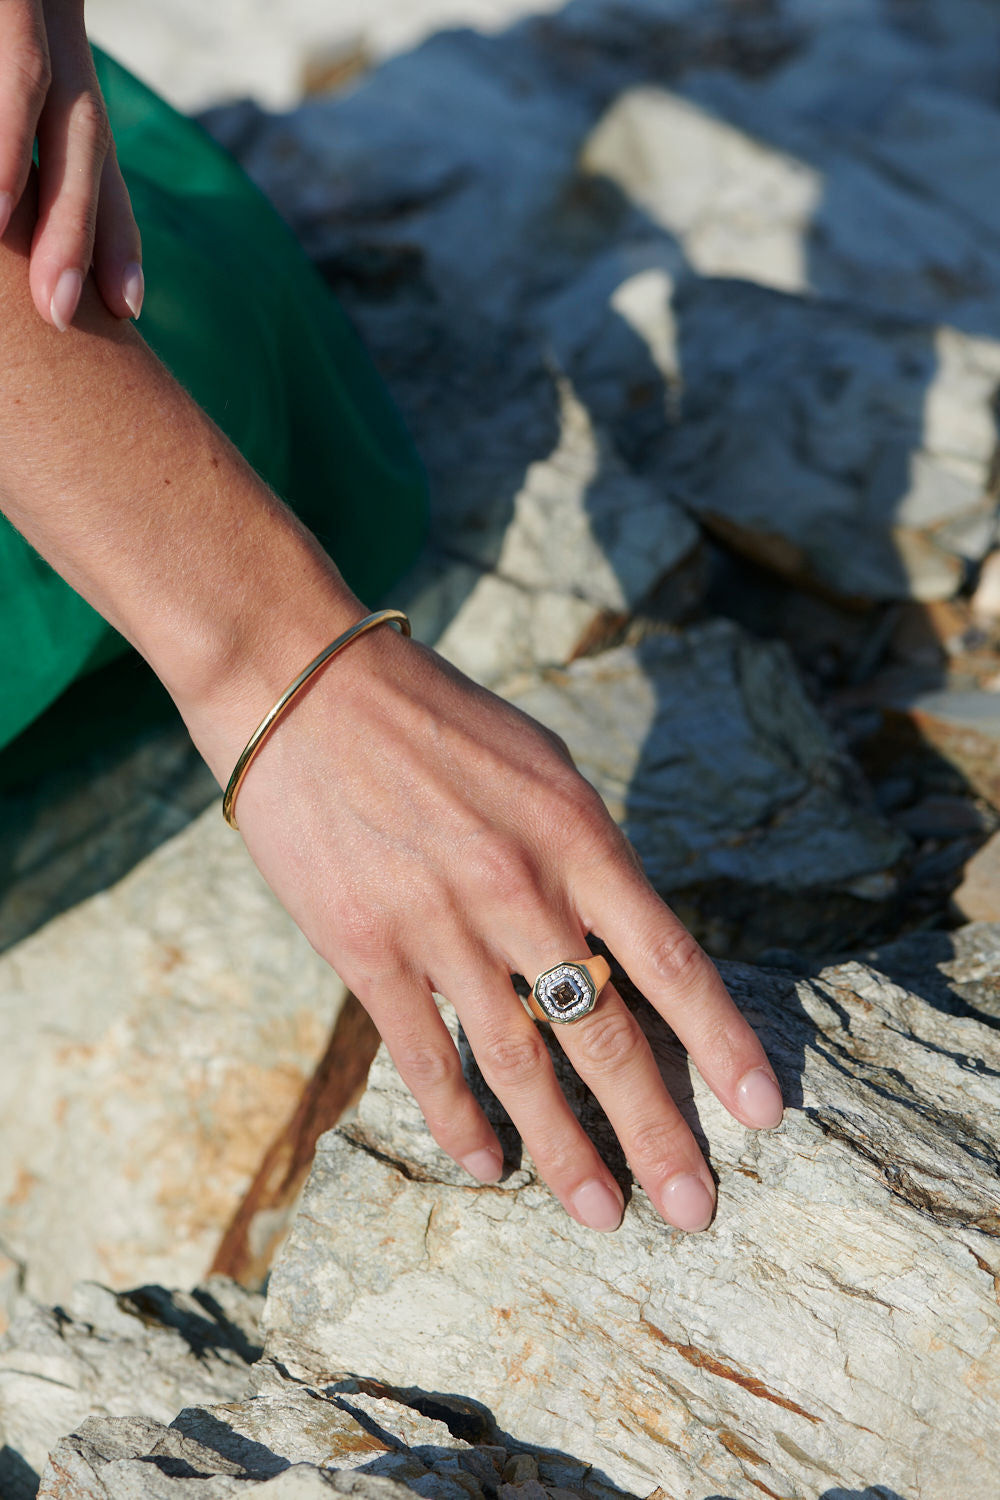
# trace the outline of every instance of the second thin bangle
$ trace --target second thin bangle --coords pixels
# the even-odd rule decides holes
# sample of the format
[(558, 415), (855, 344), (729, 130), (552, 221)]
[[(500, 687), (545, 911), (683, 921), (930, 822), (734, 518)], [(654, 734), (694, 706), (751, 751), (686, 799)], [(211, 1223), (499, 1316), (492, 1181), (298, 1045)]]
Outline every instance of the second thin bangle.
[(238, 829), (234, 809), (238, 792), (254, 758), (284, 712), (312, 677), (335, 655), (366, 632), (383, 624), (396, 624), (404, 636), (411, 636), (410, 622), (404, 612), (394, 609), (385, 609), (369, 615), (341, 634), (311, 661), (289, 685), (258, 725), (236, 763), (223, 797), (222, 811), (227, 824), (234, 829)]

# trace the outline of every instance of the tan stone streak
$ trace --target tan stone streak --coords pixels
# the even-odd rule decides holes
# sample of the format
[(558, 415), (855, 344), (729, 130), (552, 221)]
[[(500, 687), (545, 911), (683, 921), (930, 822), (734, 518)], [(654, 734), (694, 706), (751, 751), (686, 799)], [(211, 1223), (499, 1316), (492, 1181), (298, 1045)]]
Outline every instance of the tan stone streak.
[(991, 1277), (993, 1286), (994, 1296), (999, 1306), (1000, 1304), (1000, 1275), (996, 1274), (987, 1262), (974, 1251), (970, 1247), (970, 1251), (978, 1267), (985, 1273)]
[(689, 1363), (719, 1377), (732, 1381), (756, 1397), (768, 1400), (814, 1423), (820, 1423), (823, 1419), (808, 1412), (791, 1400), (772, 1391), (758, 1379), (723, 1362), (690, 1344), (685, 1344), (672, 1340), (661, 1330), (641, 1315), (641, 1323), (657, 1341), (677, 1352)]
[(729, 1429), (723, 1428), (719, 1431), (718, 1438), (720, 1444), (737, 1459), (757, 1464), (763, 1464), (768, 1462), (737, 1434)]
[(281, 1237), (283, 1224), (277, 1224), (260, 1247), (253, 1244), (253, 1226), (258, 1214), (291, 1209), (309, 1169), (317, 1141), (360, 1096), (379, 1042), (377, 1031), (358, 999), (347, 993), (325, 1051), (294, 1112), (267, 1151), (250, 1186), (227, 1227), (211, 1265), (211, 1272), (228, 1275), (247, 1286), (259, 1285), (267, 1271)]

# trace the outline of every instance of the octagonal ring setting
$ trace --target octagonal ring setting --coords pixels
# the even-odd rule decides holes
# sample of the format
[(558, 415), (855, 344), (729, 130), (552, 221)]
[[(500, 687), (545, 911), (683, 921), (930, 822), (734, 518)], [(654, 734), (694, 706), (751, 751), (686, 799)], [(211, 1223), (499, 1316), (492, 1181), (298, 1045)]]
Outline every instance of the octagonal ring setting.
[(610, 967), (603, 957), (598, 956), (579, 961), (565, 961), (541, 973), (536, 979), (531, 989), (532, 1011), (536, 1018), (554, 1024), (569, 1024), (581, 1020), (593, 1010), (600, 994), (610, 977)]

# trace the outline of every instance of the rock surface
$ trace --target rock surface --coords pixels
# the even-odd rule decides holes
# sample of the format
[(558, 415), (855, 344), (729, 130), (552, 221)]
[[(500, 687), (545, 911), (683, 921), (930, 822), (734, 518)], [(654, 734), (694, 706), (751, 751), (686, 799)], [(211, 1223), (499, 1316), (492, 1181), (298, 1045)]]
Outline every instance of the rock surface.
[(623, 646), (554, 670), (504, 684), (505, 696), (563, 737), (582, 773), (595, 785), (639, 852), (649, 877), (716, 953), (746, 955), (774, 945), (836, 948), (864, 931), (878, 902), (895, 889), (890, 870), (906, 844), (875, 812), (855, 768), (836, 750), (819, 717), (798, 686), (792, 662), (782, 646), (755, 641), (728, 622), (717, 621), (681, 633), (649, 636), (636, 647)]
[[(0, 1088), (8, 1121), (0, 1161), (0, 1240), (8, 1254), (25, 1263), (27, 1290), (45, 1302), (65, 1298), (76, 1280), (91, 1277), (120, 1289), (144, 1279), (191, 1286), (207, 1273), (224, 1229), (251, 1183), (262, 1157), (294, 1109), (325, 1048), (344, 989), (277, 905), (214, 803), (208, 810), (112, 888), (79, 903), (0, 956)], [(55, 882), (68, 863), (64, 855), (47, 874)], [(38, 895), (47, 876), (39, 868), (34, 883)], [(146, 787), (147, 807), (157, 797)], [(114, 828), (101, 837), (114, 844)]]
[[(324, 0), (284, 0), (279, 13), (261, 0), (224, 0), (207, 10), (195, 0), (171, 0), (167, 6), (154, 0), (88, 0), (87, 19), (90, 36), (118, 56), (183, 110), (194, 110), (223, 99), (252, 95), (271, 107), (287, 107), (312, 90), (347, 81), (374, 62), (411, 47), (442, 26), (471, 26), (490, 30), (524, 14), (546, 9), (545, 0), (342, 0), (333, 8)], [(546, 0), (553, 9), (562, 0)]]
[[(761, 1486), (782, 1495), (815, 1495), (830, 1483), (861, 1489), (878, 1483), (915, 1498), (989, 1489), (995, 1480), (992, 1438), (998, 1407), (1000, 1185), (996, 1173), (1000, 932), (975, 926), (937, 944), (954, 948), (942, 967), (917, 952), (842, 964), (804, 978), (727, 966), (726, 982), (764, 1037), (790, 1105), (783, 1128), (769, 1135), (750, 1135), (722, 1110), (644, 1006), (639, 1009), (668, 1074), (706, 1141), (719, 1184), (718, 1218), (702, 1237), (667, 1230), (636, 1187), (621, 1231), (605, 1238), (582, 1229), (563, 1215), (512, 1142), (511, 1173), (498, 1189), (470, 1189), (430, 1143), (388, 1060), (381, 1054), (355, 1126), (324, 1138), (295, 1231), (272, 1278), (265, 1317), (268, 1354), (316, 1379), (343, 1369), (477, 1400), (522, 1441), (564, 1446), (636, 1495), (749, 1495)], [(573, 1102), (598, 1135), (602, 1120), (577, 1086)]]
[(215, 1402), (242, 1395), (249, 1367), (259, 1354), (258, 1321), (263, 1299), (224, 1278), (213, 1278), (191, 1293), (169, 1293), (154, 1285), (116, 1294), (94, 1283), (80, 1283), (64, 1308), (48, 1309), (28, 1298), (21, 1299), (11, 1327), (0, 1343), (0, 1491), (6, 1500), (24, 1500), (33, 1495), (51, 1447), (91, 1417), (143, 1412), (146, 1419), (170, 1421), (182, 1405), (189, 1401)]
[[(559, 444), (553, 383), (568, 377), (602, 444), (667, 506), (679, 502), (727, 543), (787, 577), (856, 601), (951, 597), (996, 541), (994, 390), (1000, 378), (1000, 240), (976, 206), (983, 139), (1000, 139), (1000, 116), (987, 101), (959, 101), (941, 90), (941, 42), (870, 17), (806, 23), (801, 11), (776, 6), (769, 20), (729, 17), (709, 6), (577, 3), (487, 37), (470, 31), (440, 34), (363, 78), (349, 94), (315, 100), (282, 117), (219, 110), (210, 122), (279, 205), (347, 303), (391, 376), (434, 480), (440, 542), (467, 555), (470, 513), (478, 526), (477, 560), (497, 561), (530, 465), (546, 462)], [(969, 182), (962, 190), (944, 186), (930, 121), (936, 119)], [(457, 99), (462, 101), (463, 131), (452, 129)]]
[[(265, 1351), (243, 1399), (190, 1403), (169, 1425), (149, 1418), (94, 1418), (56, 1447), (39, 1492), (53, 1500), (232, 1496), (283, 1474), (292, 1486), (389, 1477), (428, 1497), (518, 1500), (623, 1494), (703, 1500), (707, 1492), (745, 1500), (763, 1490), (801, 1500), (854, 1496), (924, 1500), (951, 1493), (991, 1493), (998, 1401), (1000, 1187), (995, 1168), (1000, 1068), (1000, 927), (974, 923), (954, 935), (920, 934), (870, 957), (799, 975), (727, 965), (726, 981), (763, 1036), (785, 1086), (788, 1111), (780, 1131), (755, 1136), (726, 1116), (641, 999), (631, 996), (683, 1107), (705, 1139), (719, 1183), (719, 1212), (709, 1232), (689, 1237), (666, 1228), (635, 1186), (619, 1233), (601, 1237), (574, 1224), (553, 1201), (490, 1100), (508, 1152), (508, 1175), (498, 1187), (477, 1188), (435, 1148), (385, 1053), (380, 1055), (355, 1122), (324, 1137), (296, 1226), (272, 1278), (265, 1309)], [(614, 1160), (601, 1115), (554, 1052), (572, 1102)]]
[[(161, 735), (130, 765), (109, 765), (74, 792), (43, 780), (32, 803), (2, 805), (0, 1082), (10, 1118), (0, 1170), (0, 1306), (22, 1307), (0, 1363), (0, 1489), (31, 1495), (45, 1446), (66, 1428), (41, 1491), (55, 1497), (365, 1494), (537, 1500), (623, 1491), (637, 1495), (922, 1500), (992, 1491), (997, 1413), (997, 931), (926, 932), (820, 973), (807, 956), (860, 937), (954, 920), (951, 891), (998, 817), (995, 584), (1000, 301), (1000, 217), (995, 206), (1000, 28), (989, 0), (780, 0), (761, 6), (670, 0), (293, 0), (289, 3), (87, 0), (95, 31), (186, 106), (226, 103), (205, 118), (276, 200), (369, 342), (416, 436), (434, 485), (433, 545), (399, 593), (423, 638), (560, 729), (640, 847), (651, 874), (716, 953), (745, 956), (781, 943), (787, 973), (728, 970), (784, 1074), (790, 1116), (777, 1135), (750, 1138), (724, 1115), (658, 1032), (666, 1072), (706, 1137), (722, 1188), (716, 1225), (688, 1241), (665, 1230), (636, 1191), (621, 1234), (600, 1240), (560, 1216), (507, 1131), (511, 1173), (499, 1189), (475, 1190), (440, 1159), (383, 1058), (357, 1124), (326, 1139), (268, 1303), (269, 1353), (244, 1391), (243, 1350), (219, 1345), (190, 1357), (162, 1318), (184, 1300), (156, 1292), (149, 1330), (110, 1292), (56, 1313), (18, 1303), (22, 1284), (53, 1300), (80, 1277), (193, 1284), (223, 1235), (242, 1274), (263, 1275), (303, 1167), (338, 989), (261, 888), (214, 809), (187, 827), (209, 793), (183, 741)], [(843, 746), (855, 751), (874, 781), (880, 817)]]
[(57, 1447), (42, 1478), (39, 1495), (69, 1500), (140, 1495), (153, 1463), (173, 1478), (157, 1492), (167, 1497), (183, 1494), (176, 1482), (182, 1474), (197, 1476), (206, 1500), (244, 1492), (245, 1481), (266, 1482), (281, 1473), (295, 1473), (299, 1484), (336, 1480), (338, 1486), (384, 1486), (400, 1495), (422, 1494), (435, 1500), (558, 1500), (572, 1494), (608, 1500), (619, 1493), (590, 1474), (589, 1466), (559, 1453), (514, 1449), (470, 1403), (440, 1401), (375, 1382), (347, 1377), (323, 1384), (299, 1380), (271, 1365), (258, 1371), (263, 1390), (248, 1400), (182, 1410), (169, 1426), (145, 1418), (93, 1419)]
[(956, 889), (952, 898), (956, 907), (966, 919), (977, 921), (1000, 921), (1000, 836), (993, 834), (966, 865), (961, 882)]

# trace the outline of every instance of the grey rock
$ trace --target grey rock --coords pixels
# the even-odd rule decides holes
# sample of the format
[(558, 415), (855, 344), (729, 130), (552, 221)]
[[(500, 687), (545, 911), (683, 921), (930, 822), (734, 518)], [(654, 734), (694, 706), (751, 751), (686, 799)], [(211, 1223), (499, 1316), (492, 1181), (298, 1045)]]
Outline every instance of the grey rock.
[(967, 564), (990, 549), (997, 516), (988, 478), (995, 439), (990, 399), (1000, 371), (1000, 345), (951, 332), (933, 337), (913, 326), (813, 304), (737, 284), (697, 283), (678, 293), (676, 315), (683, 330), (684, 417), (662, 460), (665, 480), (722, 539), (794, 581), (811, 583), (842, 597), (859, 599), (944, 598), (958, 590)]
[[(217, 784), (178, 720), (107, 743), (75, 762), (0, 790), (0, 954), (67, 909), (118, 882), (140, 860), (165, 841), (179, 833), (218, 796)], [(123, 690), (141, 691), (141, 684), (127, 678)]]
[(443, 557), (430, 554), (398, 592), (419, 634), (474, 679), (493, 687), (516, 671), (569, 662), (601, 632), (602, 622), (626, 619), (648, 595), (693, 554), (700, 534), (684, 510), (648, 483), (629, 474), (606, 437), (596, 431), (565, 379), (559, 381), (559, 432), (553, 452), (529, 466), (498, 545), (496, 533), (468, 500), (438, 515), (438, 535), (449, 551)]
[[(272, 1278), (266, 1313), (268, 1354), (304, 1375), (342, 1367), (424, 1390), (458, 1392), (485, 1406), (521, 1447), (559, 1445), (635, 1495), (661, 1489), (684, 1500), (711, 1492), (747, 1498), (765, 1484), (776, 1493), (809, 1495), (879, 1484), (914, 1498), (991, 1489), (1000, 1392), (993, 1352), (1000, 1329), (996, 1287), (1000, 1195), (995, 1168), (1000, 1052), (994, 1023), (1000, 928), (981, 925), (928, 948), (841, 964), (803, 978), (725, 965), (725, 981), (760, 1033), (783, 1082), (788, 1108), (782, 1129), (749, 1134), (723, 1111), (647, 1007), (638, 1011), (681, 1107), (703, 1135), (719, 1182), (719, 1214), (703, 1236), (684, 1236), (667, 1228), (635, 1186), (621, 1231), (596, 1236), (568, 1219), (507, 1135), (512, 1170), (499, 1187), (475, 1188), (436, 1150), (386, 1056), (381, 1053), (354, 1126), (323, 1138), (297, 1225)], [(554, 1061), (575, 1107), (610, 1152), (606, 1126), (554, 1047)]]
[[(93, 1283), (80, 1283), (65, 1307), (49, 1308), (23, 1297), (0, 1344), (0, 1449), (37, 1474), (57, 1441), (92, 1416), (142, 1413), (149, 1420), (170, 1421), (187, 1401), (213, 1402), (243, 1394), (250, 1365), (259, 1356), (258, 1324), (263, 1298), (223, 1278), (212, 1278), (192, 1293), (168, 1292), (153, 1285), (118, 1294)], [(11, 1479), (4, 1471), (14, 1461), (0, 1458), (0, 1488), (6, 1497)]]
[(636, 647), (623, 646), (574, 663), (567, 670), (543, 672), (505, 684), (505, 696), (563, 736), (583, 774), (595, 785), (639, 852), (652, 882), (711, 943), (713, 951), (747, 954), (773, 944), (833, 947), (870, 921), (870, 905), (850, 894), (862, 879), (878, 875), (877, 891), (890, 894), (893, 882), (882, 878), (906, 846), (874, 810), (857, 772), (835, 748), (824, 725), (800, 687), (790, 656), (782, 646), (757, 642), (729, 622), (717, 621), (682, 632), (649, 636)]
[[(335, 1375), (311, 1382), (298, 1379), (284, 1366), (266, 1362), (257, 1371), (258, 1394), (244, 1401), (184, 1409), (169, 1426), (143, 1418), (91, 1419), (77, 1432), (58, 1444), (41, 1479), (39, 1495), (68, 1500), (118, 1500), (145, 1493), (183, 1498), (195, 1478), (209, 1498), (257, 1492), (250, 1484), (267, 1485), (278, 1498), (319, 1495), (324, 1485), (371, 1500), (418, 1493), (430, 1500), (490, 1500), (506, 1491), (506, 1500), (547, 1500), (563, 1480), (573, 1483), (575, 1495), (614, 1500), (608, 1486), (589, 1482), (588, 1466), (551, 1453), (509, 1455), (505, 1446), (473, 1432), (487, 1423), (469, 1404), (398, 1390), (376, 1382)], [(142, 1485), (153, 1469), (155, 1488), (147, 1492)], [(520, 1476), (518, 1484), (502, 1482), (508, 1470)], [(470, 1433), (471, 1441), (455, 1434), (460, 1426)]]
[[(895, 26), (877, 11), (832, 6), (830, 25), (785, 6), (773, 29), (788, 62), (752, 80), (699, 61), (747, 43), (747, 31), (687, 6), (657, 7), (572, 4), (546, 22), (485, 38), (468, 32), (443, 35), (377, 73), (351, 94), (241, 127), (235, 148), (332, 276), (387, 369), (429, 464), (444, 549), (493, 569), (530, 469), (558, 450), (556, 395), (543, 353), (551, 349), (602, 442), (667, 507), (684, 498), (696, 519), (785, 575), (860, 600), (951, 597), (997, 539), (989, 470), (996, 438), (991, 395), (1000, 376), (1000, 244), (989, 225), (961, 207), (984, 201), (981, 179), (1000, 115), (986, 98), (961, 101), (948, 92), (969, 68), (971, 32), (931, 14), (924, 28)], [(944, 173), (932, 123), (940, 110), (957, 171)], [(646, 81), (662, 54), (670, 87)], [(995, 25), (984, 24), (987, 51), (1000, 43)], [(464, 131), (452, 129), (459, 100)]]

